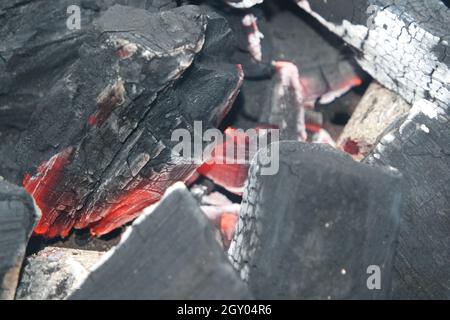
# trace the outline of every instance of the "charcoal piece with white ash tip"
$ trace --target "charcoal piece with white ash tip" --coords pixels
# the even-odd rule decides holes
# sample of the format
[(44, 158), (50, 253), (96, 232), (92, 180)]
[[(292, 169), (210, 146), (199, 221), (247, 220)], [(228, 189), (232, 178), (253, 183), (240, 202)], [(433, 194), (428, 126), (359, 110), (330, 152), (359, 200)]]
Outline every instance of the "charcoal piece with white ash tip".
[(0, 183), (0, 300), (9, 299), (14, 299), (18, 279), (28, 240), (40, 216), (39, 210), (35, 206), (33, 199), (26, 193), (24, 189), (9, 183), (1, 178)]
[(434, 102), (439, 106), (446, 107), (450, 100), (450, 87), (449, 74), (450, 70), (449, 39), (448, 26), (450, 22), (450, 9), (442, 0), (406, 0), (402, 1), (386, 0), (357, 0), (353, 1), (341, 0), (330, 1), (292, 0), (318, 20), (322, 24), (340, 37), (355, 49), (358, 53), (356, 57), (360, 65), (372, 76), (386, 87), (396, 92), (408, 102), (413, 103), (424, 98)]
[(239, 66), (226, 62), (227, 49), (217, 56), (217, 38), (226, 40), (231, 31), (215, 13), (195, 6), (184, 6), (159, 13), (117, 5), (105, 11), (88, 29), (81, 42), (70, 49), (78, 52), (78, 57), (68, 66), (59, 70), (59, 77), (45, 99), (39, 102), (28, 126), (14, 151), (17, 161), (21, 166), (21, 176), (25, 175), (25, 187), (33, 195), (43, 212), (43, 218), (34, 232), (48, 237), (67, 236), (71, 229), (90, 227), (92, 234), (102, 235), (133, 219), (139, 210), (159, 200), (166, 188), (175, 182), (187, 180), (199, 165), (172, 152), (172, 148), (180, 142), (172, 139), (173, 130), (184, 129), (192, 135), (195, 121), (201, 121), (204, 130), (217, 126), (231, 106), (239, 88), (243, 73)]
[[(293, 142), (279, 142), (280, 154), (280, 168), (276, 175), (261, 175), (262, 166), (256, 156), (250, 170), (249, 180), (245, 193), (238, 225), (229, 253), (242, 278), (248, 283), (251, 293), (258, 299), (380, 299), (389, 297), (395, 243), (402, 206), (402, 180), (400, 175), (392, 170), (375, 168), (355, 162), (349, 157), (326, 146)], [(264, 148), (258, 155), (265, 154)]]
[(400, 223), (399, 232), (399, 242), (395, 259), (395, 272), (393, 276), (393, 288), (392, 297), (398, 299), (450, 299), (450, 150), (450, 113), (448, 109), (442, 108), (428, 101), (423, 100), (415, 103), (406, 119), (399, 120), (388, 129), (365, 162), (379, 166), (391, 166), (397, 168), (402, 174), (408, 186), (408, 192), (406, 196), (406, 209)]
[(211, 299), (215, 300), (232, 299), (247, 299), (251, 298), (246, 286), (234, 270), (222, 248), (217, 241), (212, 227), (196, 201), (184, 185), (180, 183), (168, 189), (161, 202), (145, 210), (144, 214), (136, 220), (119, 245), (106, 255), (84, 282), (69, 298), (74, 299)]

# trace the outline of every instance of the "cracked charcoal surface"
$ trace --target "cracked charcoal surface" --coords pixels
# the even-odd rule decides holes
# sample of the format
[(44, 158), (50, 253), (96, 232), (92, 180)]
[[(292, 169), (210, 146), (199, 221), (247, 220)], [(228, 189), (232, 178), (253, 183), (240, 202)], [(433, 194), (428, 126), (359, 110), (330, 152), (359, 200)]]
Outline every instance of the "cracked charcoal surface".
[(188, 190), (183, 186), (177, 185), (168, 190), (164, 198), (152, 210), (135, 221), (128, 235), (100, 266), (99, 266), (69, 299), (191, 299), (249, 299), (250, 295), (245, 285), (239, 278), (215, 237), (213, 228)]
[[(265, 299), (283, 298), (334, 299), (344, 298), (373, 299), (389, 297), (390, 279), (399, 217), (401, 210), (402, 178), (396, 173), (353, 162), (349, 157), (326, 146), (291, 142), (280, 142), (280, 170), (276, 176), (261, 175), (261, 166), (255, 162), (251, 165), (249, 181), (244, 196), (240, 219), (229, 253), (242, 278), (247, 281), (251, 292), (256, 298)], [(366, 269), (370, 265), (379, 265), (383, 274), (381, 290), (368, 290), (366, 285), (367, 277)]]
[(399, 242), (395, 260), (395, 271), (393, 279), (393, 298), (404, 299), (450, 299), (450, 214), (449, 210), (450, 186), (450, 115), (449, 111), (423, 100), (414, 105), (406, 121), (399, 121), (388, 130), (373, 152), (365, 161), (371, 164), (383, 166), (387, 165), (395, 167), (402, 173), (409, 188), (406, 199), (407, 203), (407, 208), (401, 220), (399, 235)]
[(450, 103), (450, 61), (449, 48), (450, 34), (448, 26), (450, 22), (450, 9), (439, 0), (403, 0), (399, 1), (385, 0), (361, 0), (349, 2), (342, 0), (330, 2), (299, 0), (298, 3), (332, 31), (339, 35), (359, 52), (358, 62), (365, 70), (386, 87), (398, 93), (409, 103), (413, 103), (423, 98), (430, 100), (440, 106), (445, 107)]
[[(83, 228), (104, 218), (90, 230), (96, 234), (103, 234), (132, 219), (138, 210), (157, 200), (168, 186), (178, 180), (186, 180), (197, 166), (171, 153), (171, 149), (176, 143), (171, 140), (171, 132), (178, 127), (192, 130), (194, 120), (202, 120), (204, 129), (219, 124), (239, 86), (240, 75), (235, 65), (227, 63), (223, 57), (229, 53), (224, 49), (220, 55), (213, 56), (218, 50), (217, 38), (228, 39), (230, 32), (223, 18), (194, 6), (186, 6), (159, 13), (121, 6), (114, 6), (93, 23), (79, 44), (72, 47), (80, 55), (70, 65), (61, 69), (59, 78), (44, 100), (37, 105), (28, 129), (23, 135), (15, 151), (17, 161), (25, 171), (34, 174), (37, 166), (44, 162), (44, 169), (51, 168), (52, 177), (42, 172), (30, 180), (30, 185), (42, 178), (53, 185), (51, 191), (44, 190), (39, 203), (45, 214), (36, 231), (47, 236), (66, 235), (72, 227)], [(122, 215), (123, 206), (118, 204), (127, 194), (134, 204)]]
[(13, 185), (3, 180), (0, 180), (0, 300), (14, 298), (17, 283), (21, 266), (29, 236), (30, 236), (33, 229), (39, 219), (39, 214), (36, 210), (33, 200), (23, 189)]
[[(50, 0), (36, 1), (3, 0), (0, 4), (0, 70), (0, 130), (18, 129), (21, 131), (27, 128), (28, 122), (39, 104), (46, 102), (48, 93), (64, 75), (64, 70), (71, 67), (80, 57), (79, 47), (86, 37), (91, 22), (115, 4), (121, 4), (139, 8), (144, 8), (151, 12), (155, 12), (175, 7), (175, 1), (166, 0), (61, 0), (56, 2)], [(2, 160), (0, 164), (0, 174), (18, 183), (21, 178), (18, 173), (19, 168), (12, 156), (11, 148), (6, 152), (2, 152)], [(68, 15), (66, 11), (70, 5), (79, 5), (81, 12), (81, 30), (69, 30), (66, 26)], [(20, 133), (14, 132), (2, 137), (11, 145), (15, 145)], [(62, 103), (59, 107), (66, 105)]]
[[(1, 40), (0, 49), (0, 102), (3, 106), (1, 110), (1, 122), (23, 122), (29, 116), (37, 101), (43, 99), (43, 95), (50, 89), (59, 78), (60, 74), (58, 70), (70, 65), (79, 55), (76, 45), (83, 39), (90, 23), (115, 4), (121, 4), (144, 9), (152, 12), (175, 7), (175, 1), (167, 0), (158, 1), (146, 0), (63, 0), (56, 2), (48, 0), (42, 1), (26, 1), (4, 0), (0, 5), (0, 36)], [(70, 30), (65, 26), (68, 16), (66, 10), (71, 5), (79, 5), (81, 12), (81, 30)]]

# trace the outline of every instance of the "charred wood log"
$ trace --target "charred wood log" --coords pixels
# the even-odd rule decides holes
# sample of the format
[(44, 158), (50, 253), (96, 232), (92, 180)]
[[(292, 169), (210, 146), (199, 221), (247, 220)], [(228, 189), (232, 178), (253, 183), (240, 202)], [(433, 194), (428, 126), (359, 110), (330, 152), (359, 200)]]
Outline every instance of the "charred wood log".
[(242, 73), (238, 67), (225, 61), (229, 53), (224, 49), (219, 53), (219, 39), (227, 39), (232, 35), (225, 20), (212, 12), (206, 12), (194, 6), (184, 6), (160, 14), (123, 6), (114, 6), (97, 19), (85, 34), (80, 44), (72, 47), (80, 55), (69, 67), (61, 69), (59, 78), (44, 100), (38, 103), (29, 127), (23, 135), (15, 151), (16, 158), (23, 168), (22, 173), (28, 172), (24, 182), (28, 191), (33, 195), (43, 212), (43, 217), (35, 232), (49, 237), (66, 236), (72, 228), (90, 227), (92, 234), (99, 235), (106, 233), (134, 218), (139, 211), (160, 198), (166, 188), (175, 182), (188, 179), (198, 165), (193, 162), (173, 153), (172, 148), (180, 141), (172, 141), (172, 131), (183, 128), (192, 134), (194, 121), (201, 121), (205, 130), (217, 125), (229, 109), (239, 89)]
[[(265, 299), (283, 298), (334, 299), (364, 299), (385, 298), (389, 296), (391, 273), (399, 217), (401, 209), (402, 183), (399, 174), (388, 170), (381, 170), (352, 161), (350, 157), (322, 145), (287, 142), (280, 142), (280, 171), (274, 176), (262, 175), (260, 170), (264, 167), (256, 156), (251, 167), (249, 181), (245, 193), (237, 229), (229, 253), (242, 278), (247, 281), (251, 292), (256, 298)], [(370, 283), (370, 268), (376, 269), (381, 274), (380, 283)], [(264, 156), (264, 151), (260, 151), (259, 157)]]
[(401, 95), (407, 102), (412, 103), (423, 98), (430, 100), (440, 106), (447, 106), (450, 101), (450, 74), (449, 37), (448, 26), (450, 22), (450, 10), (441, 0), (409, 0), (395, 1), (389, 0), (321, 1), (295, 0), (300, 6), (315, 17), (330, 30), (340, 36), (357, 50), (359, 63), (362, 67), (383, 85)]
[(35, 206), (31, 197), (21, 188), (15, 186), (5, 181), (0, 181), (0, 300), (7, 299), (13, 299), (15, 294), (19, 274), (29, 237), (39, 218), (39, 213)]
[(411, 107), (406, 101), (396, 94), (376, 83), (372, 83), (369, 87), (362, 98), (340, 136), (337, 142), (339, 148), (348, 153), (356, 160), (363, 160), (375, 146), (379, 138), (390, 125), (400, 118), (406, 115)]
[(450, 228), (450, 188), (450, 126), (450, 112), (422, 99), (414, 105), (405, 121), (398, 121), (388, 130), (375, 149), (365, 161), (374, 165), (391, 166), (396, 168), (402, 173), (409, 188), (406, 198), (407, 204), (407, 209), (402, 217), (399, 230), (399, 242), (395, 259), (395, 272), (393, 276), (393, 298), (404, 299), (450, 299), (450, 244), (449, 240)]
[(136, 220), (122, 241), (92, 273), (70, 299), (242, 299), (250, 297), (246, 286), (239, 278), (216, 239), (211, 225), (188, 190), (181, 183), (169, 189), (163, 200), (150, 209), (146, 209), (146, 213)]

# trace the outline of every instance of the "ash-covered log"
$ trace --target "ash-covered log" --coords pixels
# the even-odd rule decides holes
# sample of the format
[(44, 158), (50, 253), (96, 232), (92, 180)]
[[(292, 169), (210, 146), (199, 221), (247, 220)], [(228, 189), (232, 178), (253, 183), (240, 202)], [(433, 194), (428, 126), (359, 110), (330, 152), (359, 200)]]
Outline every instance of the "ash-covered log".
[(24, 189), (13, 185), (3, 180), (0, 180), (0, 300), (9, 299), (14, 299), (19, 274), (28, 241), (32, 231), (40, 217), (39, 211), (35, 206), (33, 199), (28, 195)]
[(104, 253), (102, 252), (52, 247), (46, 247), (46, 248), (31, 256), (26, 259), (17, 289), (16, 300), (60, 300), (65, 299), (77, 289), (92, 270), (95, 265), (100, 259)]
[(192, 134), (194, 121), (202, 121), (204, 130), (216, 126), (226, 114), (238, 92), (243, 75), (240, 67), (227, 62), (228, 51), (221, 46), (233, 36), (225, 20), (213, 12), (194, 6), (184, 6), (160, 13), (116, 5), (108, 10), (89, 26), (80, 40), (68, 47), (64, 41), (64, 50), (76, 51), (77, 57), (71, 63), (56, 69), (57, 78), (44, 99), (38, 102), (28, 127), (15, 150), (15, 156), (25, 175), (24, 184), (43, 212), (43, 217), (34, 232), (48, 237), (67, 236), (71, 229), (89, 227), (94, 235), (102, 235), (135, 218), (139, 211), (160, 199), (166, 188), (177, 181), (186, 181), (199, 165), (174, 153), (171, 149), (180, 141), (172, 141), (172, 132), (176, 129), (186, 129)]
[(348, 153), (356, 160), (361, 160), (367, 156), (370, 151), (374, 148), (378, 140), (387, 128), (397, 120), (406, 116), (411, 107), (405, 100), (395, 93), (374, 82), (369, 86), (345, 127), (337, 142), (340, 149)]
[(409, 189), (406, 195), (407, 207), (400, 222), (399, 241), (395, 259), (395, 272), (393, 278), (393, 298), (402, 299), (450, 299), (450, 293), (450, 147), (450, 114), (448, 110), (439, 107), (423, 99), (414, 105), (405, 121), (399, 121), (390, 128), (371, 154), (365, 161), (373, 165), (390, 166), (397, 168), (403, 175)]
[(70, 299), (246, 299), (250, 298), (246, 285), (239, 278), (217, 240), (212, 227), (193, 197), (183, 184), (179, 183), (169, 188), (163, 199), (152, 207), (145, 210), (144, 214), (136, 220), (124, 236), (120, 244), (107, 255)]
[[(376, 299), (389, 297), (394, 251), (402, 200), (402, 180), (399, 174), (391, 170), (375, 168), (353, 161), (350, 157), (327, 146), (294, 142), (279, 142), (280, 154), (280, 167), (277, 175), (269, 176), (261, 174), (262, 165), (256, 156), (251, 167), (249, 181), (245, 193), (238, 225), (229, 253), (242, 278), (247, 281), (252, 294), (259, 299), (295, 298), (318, 299)], [(264, 157), (264, 149), (258, 155)]]
[(388, 88), (398, 93), (409, 103), (413, 103), (423, 98), (433, 101), (439, 106), (447, 106), (450, 100), (450, 70), (449, 39), (450, 9), (440, 0), (406, 0), (402, 1), (384, 0), (358, 0), (352, 1), (342, 0), (328, 1), (294, 0), (301, 7), (310, 13), (329, 29), (341, 37), (356, 49), (358, 61), (365, 70), (382, 84)]

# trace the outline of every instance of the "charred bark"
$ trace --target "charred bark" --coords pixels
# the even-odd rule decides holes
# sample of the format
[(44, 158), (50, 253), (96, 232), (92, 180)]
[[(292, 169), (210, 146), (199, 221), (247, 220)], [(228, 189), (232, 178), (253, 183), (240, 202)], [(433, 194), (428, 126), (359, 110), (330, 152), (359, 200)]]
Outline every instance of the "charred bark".
[(183, 185), (180, 184), (169, 189), (163, 200), (150, 209), (135, 222), (122, 241), (92, 273), (70, 299), (241, 299), (250, 298), (247, 288), (235, 272), (215, 237), (212, 227), (192, 196)]
[[(389, 294), (391, 274), (399, 216), (401, 209), (402, 183), (399, 175), (391, 171), (374, 168), (353, 161), (347, 156), (322, 145), (280, 142), (280, 170), (275, 176), (263, 176), (260, 171), (262, 166), (256, 157), (251, 167), (249, 181), (243, 197), (240, 219), (229, 253), (242, 278), (247, 281), (252, 294), (259, 299), (287, 298), (328, 299), (364, 299), (387, 298)], [(381, 274), (380, 290), (370, 290), (367, 271), (370, 266), (377, 266)]]
[(399, 121), (388, 130), (373, 152), (365, 161), (375, 165), (396, 167), (403, 175), (409, 189), (406, 196), (407, 208), (401, 220), (399, 231), (399, 242), (395, 259), (395, 272), (393, 278), (393, 298), (404, 299), (450, 299), (450, 244), (449, 240), (450, 228), (450, 138), (450, 115), (448, 111), (427, 101), (423, 100), (414, 105), (406, 121)]
[(329, 1), (319, 1), (297, 0), (299, 5), (315, 17), (330, 30), (338, 35), (355, 48), (358, 53), (357, 58), (362, 67), (383, 85), (399, 94), (409, 103), (413, 103), (423, 98), (430, 100), (439, 106), (447, 106), (450, 101), (450, 62), (449, 47), (450, 35), (448, 27), (450, 20), (450, 10), (441, 0), (404, 0), (400, 1), (384, 0), (359, 0), (350, 2), (345, 0)]

